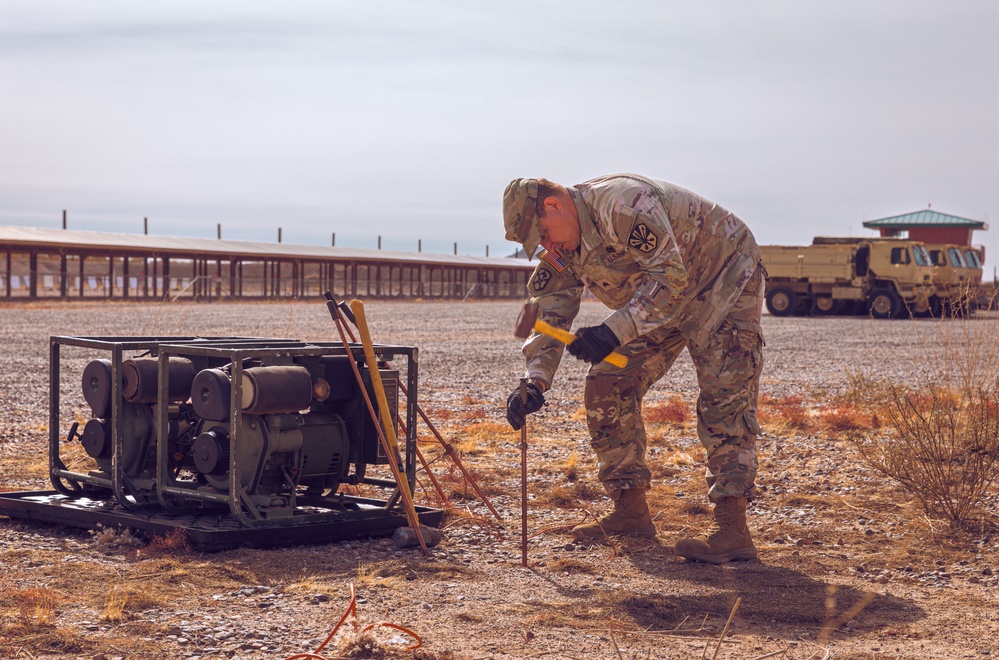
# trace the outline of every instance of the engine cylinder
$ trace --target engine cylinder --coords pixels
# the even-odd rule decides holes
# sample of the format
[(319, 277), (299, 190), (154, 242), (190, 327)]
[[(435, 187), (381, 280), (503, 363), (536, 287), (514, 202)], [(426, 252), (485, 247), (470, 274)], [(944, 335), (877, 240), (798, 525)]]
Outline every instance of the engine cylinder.
[[(157, 403), (159, 359), (155, 358), (137, 358), (123, 361), (122, 365), (123, 383), (123, 397), (128, 401), (134, 403)], [(169, 392), (166, 399), (171, 402), (182, 402), (189, 398), (195, 376), (195, 368), (193, 362), (185, 357), (168, 357)]]
[(110, 426), (105, 423), (102, 419), (95, 418), (90, 420), (85, 424), (81, 439), (81, 443), (88, 455), (96, 459), (103, 459), (110, 458), (112, 454), (112, 443)]
[(89, 362), (82, 373), (82, 387), (84, 398), (93, 411), (94, 417), (105, 418), (110, 414), (111, 402), (112, 376), (111, 378), (112, 366), (111, 361), (107, 359), (96, 359)]
[(229, 419), (231, 396), (231, 385), (228, 375), (220, 369), (206, 369), (201, 371), (196, 375), (192, 387), (191, 398), (195, 413), (203, 419), (223, 422)]
[(192, 447), (192, 453), (196, 468), (204, 474), (218, 477), (223, 476), (227, 473), (230, 467), (230, 446), (228, 433), (220, 427), (215, 427), (198, 435)]
[(309, 408), (313, 395), (313, 386), (311, 374), (304, 366), (269, 366), (249, 368), (243, 372), (241, 405), (244, 412), (256, 415), (295, 412)]

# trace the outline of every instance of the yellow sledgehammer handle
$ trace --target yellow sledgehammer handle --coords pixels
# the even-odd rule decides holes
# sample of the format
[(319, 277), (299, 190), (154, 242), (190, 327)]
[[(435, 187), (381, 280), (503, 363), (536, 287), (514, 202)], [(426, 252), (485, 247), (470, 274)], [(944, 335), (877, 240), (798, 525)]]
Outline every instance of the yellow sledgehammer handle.
[(408, 481), (401, 460), (395, 428), (394, 419), (389, 408), (374, 349), (366, 321), (363, 303), (356, 299), (351, 301), (350, 306), (355, 318), (372, 386), (376, 397), (383, 430), (382, 438), (387, 446), (383, 447), (386, 451), (408, 521), (416, 536), (425, 555), (429, 552), (420, 527), (420, 522)]
[(363, 304), (360, 300), (351, 300), (350, 307), (355, 317), (364, 354), (369, 368), (369, 372), (387, 442), (392, 453), (391, 459), (399, 463), (398, 449), (398, 442), (392, 415), (389, 409), (373, 345), (366, 321)]
[[(533, 330), (558, 340), (567, 345), (571, 344), (577, 337), (572, 333), (555, 327), (540, 319), (536, 319)], [(603, 359), (609, 363), (620, 368), (625, 368), (628, 363), (628, 358), (623, 354), (616, 352), (612, 352)]]

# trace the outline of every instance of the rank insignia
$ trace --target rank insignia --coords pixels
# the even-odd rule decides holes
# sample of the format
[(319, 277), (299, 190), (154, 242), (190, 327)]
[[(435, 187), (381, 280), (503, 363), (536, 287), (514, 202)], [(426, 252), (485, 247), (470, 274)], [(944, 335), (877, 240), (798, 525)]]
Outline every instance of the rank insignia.
[(658, 237), (643, 222), (634, 227), (629, 236), (629, 245), (645, 253), (651, 252), (656, 249), (658, 242)]
[(539, 291), (543, 290), (551, 279), (551, 273), (545, 269), (540, 269), (535, 273), (532, 284), (535, 291)]

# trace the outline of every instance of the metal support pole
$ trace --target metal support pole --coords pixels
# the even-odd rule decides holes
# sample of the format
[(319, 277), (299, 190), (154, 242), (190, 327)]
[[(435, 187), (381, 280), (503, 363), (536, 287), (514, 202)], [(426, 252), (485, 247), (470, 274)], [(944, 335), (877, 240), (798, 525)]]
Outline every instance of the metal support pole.
[[(528, 549), (527, 526), (528, 504), (527, 459), (527, 424), (525, 415), (525, 420), (521, 428), (521, 472), (522, 486), (521, 493), (522, 497), (521, 524), (521, 550), (522, 558), (521, 563), (523, 567), (528, 567), (527, 555)], [(526, 410), (527, 399), (527, 378), (521, 378), (520, 382), (519, 393), (521, 401)]]

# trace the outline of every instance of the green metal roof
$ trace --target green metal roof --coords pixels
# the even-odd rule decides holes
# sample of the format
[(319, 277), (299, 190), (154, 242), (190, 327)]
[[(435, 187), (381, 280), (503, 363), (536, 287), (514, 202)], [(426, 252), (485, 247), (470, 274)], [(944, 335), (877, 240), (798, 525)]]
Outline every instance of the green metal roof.
[(918, 226), (963, 227), (987, 230), (989, 226), (983, 221), (975, 220), (937, 212), (932, 210), (922, 210), (916, 212), (867, 221), (863, 223), (864, 227), (873, 229), (886, 228), (902, 228)]

